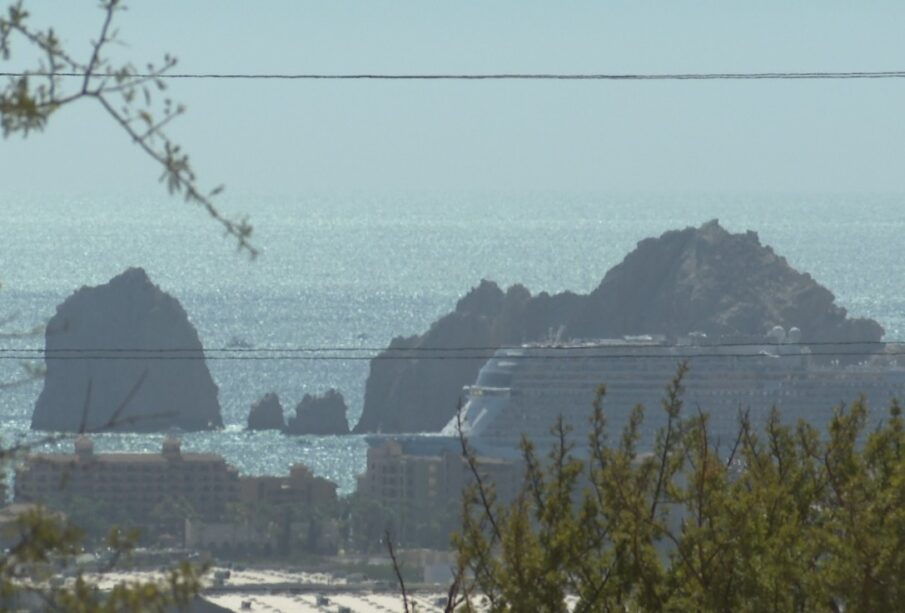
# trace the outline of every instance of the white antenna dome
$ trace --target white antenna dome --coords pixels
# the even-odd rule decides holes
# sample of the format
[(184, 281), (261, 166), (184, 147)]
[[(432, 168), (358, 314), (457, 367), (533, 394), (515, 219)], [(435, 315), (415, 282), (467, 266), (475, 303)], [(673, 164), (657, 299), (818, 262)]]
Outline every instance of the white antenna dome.
[(776, 325), (768, 332), (767, 337), (775, 342), (783, 342), (786, 336), (785, 330), (782, 326)]

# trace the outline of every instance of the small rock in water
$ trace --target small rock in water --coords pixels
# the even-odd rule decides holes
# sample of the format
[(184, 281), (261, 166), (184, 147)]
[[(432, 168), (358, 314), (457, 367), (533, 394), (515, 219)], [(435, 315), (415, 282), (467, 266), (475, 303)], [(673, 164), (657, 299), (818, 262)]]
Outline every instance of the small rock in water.
[(247, 430), (277, 430), (284, 431), (286, 427), (282, 406), (276, 393), (270, 392), (253, 404), (250, 413), (249, 412)]
[(291, 434), (314, 434), (318, 435), (349, 434), (348, 422), (346, 417), (347, 407), (342, 394), (334, 389), (329, 389), (323, 396), (313, 396), (307, 393), (302, 400), (296, 407), (296, 414), (288, 420), (287, 432)]

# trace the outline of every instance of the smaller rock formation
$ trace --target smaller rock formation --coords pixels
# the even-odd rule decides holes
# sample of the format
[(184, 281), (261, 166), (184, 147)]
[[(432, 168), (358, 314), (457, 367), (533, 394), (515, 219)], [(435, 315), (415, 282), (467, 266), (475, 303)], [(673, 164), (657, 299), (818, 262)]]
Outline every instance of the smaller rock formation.
[(313, 396), (307, 393), (295, 409), (296, 415), (289, 418), (286, 430), (289, 434), (339, 435), (348, 434), (349, 430), (348, 422), (346, 417), (347, 407), (342, 394), (334, 389), (330, 389), (323, 396)]
[(283, 408), (277, 394), (270, 392), (265, 395), (252, 405), (248, 418), (247, 430), (275, 430), (286, 431), (286, 425), (283, 412)]

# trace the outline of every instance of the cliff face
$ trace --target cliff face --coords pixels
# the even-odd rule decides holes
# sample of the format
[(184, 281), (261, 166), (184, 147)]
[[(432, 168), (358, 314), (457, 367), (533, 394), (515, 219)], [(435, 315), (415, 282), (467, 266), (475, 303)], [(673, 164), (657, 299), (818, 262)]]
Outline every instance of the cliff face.
[(47, 326), (45, 343), (46, 377), (32, 417), (32, 429), (66, 431), (109, 429), (123, 431), (160, 431), (175, 427), (190, 431), (222, 427), (218, 391), (205, 364), (203, 349), (197, 333), (179, 302), (152, 283), (142, 269), (133, 267), (105, 284), (78, 290), (61, 304)]
[(346, 416), (347, 408), (342, 394), (331, 388), (322, 396), (305, 395), (300, 403), (296, 406), (295, 415), (290, 417), (285, 431), (290, 434), (341, 435), (350, 433)]
[(884, 330), (873, 320), (848, 318), (846, 310), (835, 304), (835, 296), (806, 273), (798, 272), (768, 246), (761, 245), (756, 233), (730, 234), (714, 220), (699, 227), (667, 232), (658, 238), (646, 238), (618, 265), (608, 271), (599, 287), (590, 294), (580, 317), (571, 323), (570, 332), (573, 336), (598, 336), (646, 333), (682, 334), (697, 330), (712, 334), (763, 334), (773, 325), (800, 327), (803, 341), (828, 341), (881, 340)]
[[(469, 350), (519, 343), (546, 336), (552, 323), (566, 318), (577, 311), (581, 297), (568, 293), (551, 296), (545, 293), (534, 297), (523, 286), (515, 285), (504, 292), (494, 283), (485, 280), (460, 300), (454, 311), (435, 322), (428, 331), (419, 336), (394, 338), (382, 356), (393, 358), (372, 360), (366, 385), (364, 410), (354, 432), (413, 432), (438, 430), (454, 415), (463, 385), (473, 383), (480, 368), (493, 351)], [(436, 348), (462, 349), (461, 352), (432, 352)], [(425, 359), (433, 356), (452, 357), (456, 359)], [(466, 356), (473, 359), (459, 359)]]
[(286, 425), (283, 412), (283, 408), (276, 393), (271, 392), (266, 394), (254, 404), (252, 406), (248, 417), (247, 430), (265, 430), (272, 429), (282, 431), (286, 429)]
[(513, 286), (504, 293), (495, 283), (484, 281), (458, 302), (455, 311), (438, 320), (422, 335), (394, 339), (381, 357), (413, 357), (409, 360), (372, 360), (366, 386), (364, 408), (355, 432), (410, 432), (439, 430), (454, 414), (462, 386), (473, 383), (481, 366), (492, 352), (462, 351), (462, 355), (482, 354), (482, 358), (465, 360), (425, 360), (416, 358), (455, 353), (431, 353), (432, 348), (495, 347), (542, 339), (559, 333), (563, 338), (599, 338), (648, 333), (680, 335), (699, 330), (711, 334), (762, 335), (775, 325), (800, 327), (803, 341), (880, 341), (884, 329), (874, 320), (848, 318), (845, 308), (836, 305), (834, 295), (805, 273), (800, 273), (760, 241), (755, 233), (731, 234), (713, 220), (699, 227), (667, 232), (657, 238), (645, 239), (619, 264), (608, 271), (600, 285), (588, 295), (543, 293), (533, 296), (522, 286)]

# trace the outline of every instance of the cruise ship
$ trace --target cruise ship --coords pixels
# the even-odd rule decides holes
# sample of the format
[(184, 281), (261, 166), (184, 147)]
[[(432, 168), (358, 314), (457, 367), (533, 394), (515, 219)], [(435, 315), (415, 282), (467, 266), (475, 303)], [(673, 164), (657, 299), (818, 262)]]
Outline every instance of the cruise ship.
[[(599, 384), (606, 384), (604, 404), (609, 442), (617, 443), (633, 407), (640, 404), (646, 408), (640, 443), (641, 450), (652, 448), (656, 431), (667, 423), (662, 404), (666, 386), (674, 376), (679, 362), (687, 362), (689, 370), (684, 380), (684, 415), (700, 410), (708, 413), (711, 433), (728, 445), (735, 439), (740, 411), (748, 411), (754, 424), (762, 423), (773, 406), (778, 407), (786, 423), (794, 424), (800, 417), (816, 425), (825, 425), (836, 407), (864, 396), (873, 409), (886, 409), (893, 398), (905, 398), (905, 369), (897, 364), (891, 345), (869, 348), (876, 353), (869, 356), (847, 346), (812, 346), (802, 343), (797, 327), (786, 331), (778, 326), (761, 338), (711, 338), (699, 333), (675, 339), (652, 335), (597, 340), (535, 343), (499, 349), (481, 369), (475, 384), (464, 387), (460, 418), (453, 418), (437, 436), (403, 436), (401, 441), (410, 453), (429, 453), (429, 449), (448, 448), (460, 427), (472, 446), (482, 456), (511, 457), (518, 454), (522, 435), (529, 437), (540, 452), (555, 442), (550, 430), (559, 414), (572, 428), (571, 438), (579, 454), (586, 445), (593, 400)], [(849, 362), (833, 359), (834, 355), (844, 355)], [(864, 361), (851, 363), (853, 354)]]

